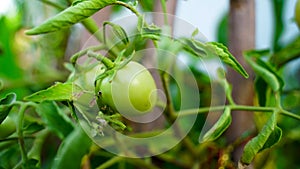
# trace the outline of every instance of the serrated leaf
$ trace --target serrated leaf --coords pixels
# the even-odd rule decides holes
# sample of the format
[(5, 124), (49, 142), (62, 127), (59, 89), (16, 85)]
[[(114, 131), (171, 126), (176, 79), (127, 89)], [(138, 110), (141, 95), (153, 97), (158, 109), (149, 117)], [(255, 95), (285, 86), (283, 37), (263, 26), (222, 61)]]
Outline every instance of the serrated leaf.
[[(269, 140), (269, 139), (270, 135), (272, 138), (273, 136), (271, 136), (273, 132), (278, 132), (276, 128), (277, 120), (277, 113), (273, 113), (267, 122), (257, 136), (252, 139), (245, 145), (243, 153), (240, 161), (241, 161), (242, 164), (246, 164), (247, 165), (251, 163), (257, 153), (259, 152), (269, 145), (273, 142), (274, 144), (278, 142), (278, 139), (271, 139)], [(268, 139), (269, 141), (269, 143), (267, 143), (268, 141)]]
[(53, 131), (58, 137), (62, 139), (66, 137), (73, 129), (73, 126), (70, 120), (66, 114), (59, 108), (55, 102), (43, 102), (37, 105), (36, 112), (40, 115), (42, 119), (45, 124), (45, 126), (49, 128), (49, 130)]
[(60, 146), (58, 150), (58, 152), (55, 158), (51, 168), (54, 169), (68, 169), (66, 168), (75, 169), (79, 169), (81, 164), (82, 158), (85, 154), (87, 154), (90, 148), (91, 144), (91, 140), (81, 128), (80, 126), (77, 126), (71, 134), (65, 139), (64, 140)]
[(199, 41), (198, 41), (191, 39), (180, 39), (182, 40), (178, 40), (182, 43), (185, 50), (193, 55), (201, 57), (207, 56), (207, 53), (205, 48), (205, 44)]
[(39, 91), (31, 95), (24, 98), (24, 100), (37, 102), (50, 101), (72, 101), (74, 93), (75, 88), (79, 88), (78, 86), (72, 83), (62, 83), (58, 82), (54, 85), (44, 90)]
[(152, 39), (155, 40), (159, 40), (162, 32), (161, 28), (157, 27), (157, 26), (153, 24), (148, 26), (143, 25), (141, 29), (140, 28), (140, 33), (141, 37), (146, 38)]
[(104, 38), (105, 38), (104, 42), (106, 42), (106, 35), (105, 31), (106, 29), (106, 25), (110, 25), (112, 28), (112, 30), (117, 37), (126, 45), (130, 42), (129, 41), (126, 31), (119, 25), (115, 24), (111, 22), (106, 21), (106, 22), (103, 23), (103, 28), (104, 26), (103, 30)]
[(10, 93), (5, 96), (5, 97), (0, 99), (0, 124), (2, 123), (9, 113), (9, 112), (11, 109), (13, 105), (13, 104), (16, 100), (16, 94), (14, 93)]
[(186, 45), (184, 45), (184, 49), (188, 52), (196, 56), (202, 57), (205, 56), (217, 56), (226, 64), (232, 68), (246, 78), (250, 77), (242, 66), (228, 50), (227, 47), (220, 43), (216, 42), (209, 42), (205, 43), (198, 41), (194, 39), (182, 39), (179, 41)]
[(245, 69), (242, 66), (228, 50), (228, 48), (222, 44), (217, 42), (209, 42), (205, 44), (207, 45), (207, 46), (210, 50), (212, 52), (218, 56), (223, 62), (232, 68), (246, 78), (250, 77), (249, 76)]
[(230, 108), (226, 107), (223, 113), (218, 120), (213, 126), (210, 130), (208, 130), (201, 140), (200, 141), (200, 142), (204, 142), (213, 141), (220, 137), (224, 132), (230, 126), (232, 119), (231, 115), (231, 111)]
[(51, 18), (50, 18), (40, 25), (32, 29), (26, 31), (27, 36), (28, 35), (34, 35), (52, 32), (55, 31), (72, 26), (72, 25), (81, 21), (89, 17), (101, 9), (109, 5), (113, 4), (116, 0), (101, 0), (103, 1), (95, 0), (89, 0), (87, 1), (82, 1), (75, 4), (75, 5), (68, 8)]

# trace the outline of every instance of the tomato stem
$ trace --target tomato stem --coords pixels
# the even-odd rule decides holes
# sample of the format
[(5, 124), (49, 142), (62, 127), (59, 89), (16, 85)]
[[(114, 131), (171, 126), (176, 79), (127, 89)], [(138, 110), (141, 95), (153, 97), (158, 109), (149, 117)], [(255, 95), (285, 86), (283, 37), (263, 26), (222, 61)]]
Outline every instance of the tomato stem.
[(300, 116), (290, 112), (281, 108), (273, 107), (260, 107), (256, 106), (238, 105), (225, 105), (223, 106), (210, 107), (206, 107), (195, 109), (191, 109), (180, 111), (176, 113), (178, 117), (182, 117), (190, 115), (205, 113), (209, 112), (213, 112), (222, 111), (225, 107), (229, 107), (232, 110), (248, 111), (259, 112), (278, 112), (283, 115), (293, 118), (297, 120), (300, 120)]
[(136, 16), (140, 16), (141, 14), (132, 6), (124, 2), (120, 1), (117, 1), (112, 4), (114, 5), (120, 5), (128, 9), (133, 12)]
[(28, 105), (29, 104), (24, 103), (20, 105), (19, 113), (17, 123), (17, 128), (18, 140), (20, 148), (20, 150), (22, 158), (22, 163), (25, 164), (26, 164), (28, 159), (27, 154), (25, 149), (25, 145), (23, 133), (23, 121), (25, 112)]
[(103, 169), (108, 168), (116, 163), (121, 161), (122, 159), (123, 161), (123, 157), (119, 156), (116, 156), (107, 161), (102, 164), (95, 169)]
[(87, 54), (88, 56), (96, 59), (99, 61), (100, 61), (108, 68), (106, 69), (111, 69), (115, 67), (114, 61), (113, 63), (111, 60), (104, 56), (100, 54), (98, 54), (92, 51), (88, 51)]
[(300, 116), (298, 115), (282, 109), (278, 112), (281, 114), (285, 116), (287, 116), (295, 119), (300, 120)]
[(88, 51), (97, 51), (106, 49), (106, 46), (104, 45), (99, 45), (95, 46), (92, 46), (78, 52), (71, 56), (70, 61), (74, 66), (78, 58), (86, 54), (87, 54)]

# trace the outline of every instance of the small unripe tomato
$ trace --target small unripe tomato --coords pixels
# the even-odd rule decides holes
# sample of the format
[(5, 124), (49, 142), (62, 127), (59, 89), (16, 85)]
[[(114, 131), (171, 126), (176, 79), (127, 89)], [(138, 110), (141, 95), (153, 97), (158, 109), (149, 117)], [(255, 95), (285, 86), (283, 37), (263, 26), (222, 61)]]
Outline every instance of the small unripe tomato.
[(98, 81), (96, 85), (96, 90), (102, 102), (108, 105), (122, 114), (131, 115), (137, 115), (147, 113), (152, 110), (155, 105), (157, 99), (156, 86), (155, 82), (152, 76), (148, 70), (142, 65), (134, 61), (130, 61), (129, 63), (120, 69), (114, 74), (108, 76)]
[(297, 2), (295, 8), (295, 19), (299, 29), (300, 27), (300, 0), (297, 0)]
[(16, 131), (16, 126), (13, 120), (8, 116), (7, 116), (4, 121), (0, 124), (0, 139), (5, 138), (9, 136)]

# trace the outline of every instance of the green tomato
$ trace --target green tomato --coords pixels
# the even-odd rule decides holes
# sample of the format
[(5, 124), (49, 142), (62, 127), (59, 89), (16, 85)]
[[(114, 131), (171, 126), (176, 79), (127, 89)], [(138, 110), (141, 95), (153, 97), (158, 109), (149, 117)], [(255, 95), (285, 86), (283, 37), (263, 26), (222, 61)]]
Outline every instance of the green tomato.
[(295, 19), (298, 26), (300, 29), (300, 0), (298, 0), (296, 4), (295, 11)]
[(96, 91), (99, 95), (99, 99), (104, 103), (108, 105), (112, 108), (118, 111), (122, 114), (131, 115), (135, 115), (147, 113), (151, 111), (155, 105), (157, 99), (156, 86), (155, 82), (149, 71), (142, 65), (136, 62), (132, 61), (125, 66), (117, 71), (114, 75), (110, 75), (101, 80), (98, 81), (96, 87)]
[(4, 121), (0, 124), (0, 138), (2, 138), (0, 139), (5, 138), (9, 136), (16, 131), (16, 126), (13, 120), (8, 116), (7, 116)]

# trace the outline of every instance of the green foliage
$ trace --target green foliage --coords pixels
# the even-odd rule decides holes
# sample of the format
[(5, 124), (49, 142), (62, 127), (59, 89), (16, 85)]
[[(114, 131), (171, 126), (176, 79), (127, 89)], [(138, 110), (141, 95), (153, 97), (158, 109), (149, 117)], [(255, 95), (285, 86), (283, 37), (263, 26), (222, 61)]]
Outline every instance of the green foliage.
[(57, 82), (57, 83), (47, 89), (39, 91), (31, 95), (24, 98), (25, 100), (30, 101), (38, 102), (49, 101), (69, 101), (73, 100), (74, 91), (76, 91), (76, 87), (77, 88), (79, 87), (72, 83), (63, 83)]
[[(256, 63), (250, 59), (246, 59), (251, 67), (252, 67), (255, 73), (262, 78), (263, 78), (266, 83), (271, 87), (273, 91), (278, 91), (280, 88), (280, 84), (275, 74), (274, 74), (267, 69), (267, 68), (260, 65)], [(263, 63), (262, 61), (261, 63)]]
[(258, 135), (249, 141), (246, 145), (244, 149), (244, 152), (241, 158), (241, 163), (246, 164), (250, 164), (255, 156), (258, 152), (270, 147), (277, 143), (280, 139), (281, 137), (281, 130), (280, 128), (276, 126), (277, 122), (277, 113), (275, 112), (274, 114), (273, 112), (270, 118)]
[(300, 54), (300, 48), (299, 50), (300, 42), (300, 38), (296, 38), (294, 41), (287, 46), (285, 47), (281, 50), (273, 54), (270, 60), (276, 67), (281, 67), (288, 63), (289, 62), (294, 60), (298, 58), (299, 58)]
[(5, 118), (6, 118), (10, 111), (13, 105), (16, 100), (16, 94), (12, 93), (11, 93), (9, 94), (8, 94), (3, 98), (0, 99), (0, 124), (2, 123)]
[[(105, 31), (106, 29), (106, 25), (110, 25), (111, 26), (114, 33), (126, 46), (129, 42), (129, 40), (127, 35), (125, 31), (122, 27), (111, 22), (105, 21), (103, 24), (103, 33), (104, 37), (107, 37), (104, 35), (106, 35)], [(106, 43), (106, 39), (104, 38), (104, 43)]]
[(41, 117), (46, 126), (52, 131), (60, 138), (63, 139), (73, 130), (73, 125), (67, 115), (62, 112), (58, 106), (53, 102), (42, 102), (37, 106), (36, 111)]
[(94, 0), (90, 0), (88, 1), (84, 1), (76, 3), (75, 5), (68, 8), (56, 16), (49, 19), (39, 26), (27, 31), (26, 34), (31, 35), (46, 33), (55, 31), (72, 26), (72, 25), (81, 21), (89, 17), (95, 13), (96, 12), (109, 5), (113, 4), (116, 0), (108, 0), (102, 1)]
[(9, 17), (0, 16), (0, 44), (1, 48), (0, 59), (0, 78), (4, 78), (2, 77), (13, 79), (19, 79), (22, 73), (20, 69), (17, 64), (17, 59), (12, 47), (13, 40), (12, 40), (16, 31), (18, 22), (16, 20), (8, 18)]
[[(0, 138), (0, 168), (52, 168), (56, 169), (71, 168), (84, 168), (89, 166), (101, 168), (179, 168), (235, 168), (231, 158), (232, 150), (246, 142), (240, 162), (243, 165), (248, 165), (257, 160), (257, 156), (265, 153), (267, 149), (274, 151), (273, 145), (277, 145), (274, 155), (282, 153), (281, 146), (292, 145), (298, 146), (300, 128), (298, 123), (288, 121), (280, 115), (300, 120), (299, 105), (300, 95), (297, 88), (292, 91), (285, 91), (284, 84), (291, 83), (284, 78), (284, 72), (280, 70), (300, 56), (300, 41), (298, 37), (286, 47), (278, 43), (284, 29), (282, 17), (284, 1), (273, 1), (275, 15), (276, 15), (273, 45), (269, 50), (252, 50), (244, 52), (245, 59), (250, 67), (254, 70), (255, 78), (255, 93), (257, 97), (254, 101), (258, 100), (258, 106), (237, 105), (232, 98), (232, 91), (235, 90), (227, 80), (224, 70), (219, 70), (217, 79), (209, 79), (209, 74), (199, 69), (198, 60), (216, 58), (246, 78), (250, 77), (245, 69), (229, 51), (226, 46), (228, 41), (227, 33), (227, 15), (223, 18), (218, 33), (222, 43), (214, 42), (203, 42), (196, 39), (199, 29), (192, 32), (190, 37), (173, 38), (169, 25), (161, 27), (152, 23), (147, 23), (143, 15), (137, 11), (137, 1), (97, 0), (75, 0), (69, 8), (61, 9), (68, 3), (45, 2), (62, 11), (36, 27), (26, 31), (27, 36), (53, 32), (40, 39), (42, 46), (41, 56), (45, 63), (31, 69), (29, 77), (40, 73), (40, 78), (28, 78), (21, 72), (14, 53), (10, 47), (16, 28), (14, 24), (10, 29), (4, 16), (0, 20), (0, 35), (0, 55), (5, 57), (0, 58), (0, 90), (7, 94), (1, 94), (0, 105), (0, 127), (9, 133)], [(163, 84), (159, 84), (160, 89), (166, 93), (166, 103), (157, 103), (164, 111), (162, 115), (166, 121), (160, 125), (161, 129), (153, 128), (151, 132), (146, 131), (122, 117), (118, 110), (112, 109), (114, 103), (106, 104), (91, 97), (100, 97), (101, 93), (95, 85), (109, 75), (108, 84), (116, 76), (116, 72), (128, 64), (135, 55), (135, 51), (147, 49), (148, 42), (152, 43), (159, 57), (159, 67), (174, 71), (177, 77), (184, 79), (187, 71), (176, 65), (170, 54), (177, 56), (184, 53), (189, 61), (188, 65), (194, 74), (197, 82), (201, 99), (201, 106), (194, 109), (186, 109), (179, 112), (182, 96), (178, 85), (175, 79), (166, 73), (156, 74), (156, 79), (162, 79)], [(174, 148), (163, 154), (143, 159), (129, 159), (115, 156), (92, 144), (91, 140), (79, 124), (83, 122), (77, 118), (76, 111), (80, 109), (74, 104), (80, 96), (84, 96), (80, 102), (88, 102), (88, 106), (84, 107), (83, 111), (90, 111), (95, 104), (101, 108), (97, 113), (87, 116), (80, 112), (90, 127), (100, 133), (100, 137), (106, 134), (102, 130), (107, 124), (121, 133), (131, 135), (139, 138), (155, 136), (161, 133), (177, 118), (186, 118), (185, 124), (176, 126), (176, 134), (181, 135), (181, 127), (189, 123), (189, 115), (202, 114), (197, 119), (195, 125), (189, 134)], [(64, 75), (65, 71), (60, 68), (44, 66), (50, 63), (64, 62), (67, 45), (73, 29), (64, 29), (81, 22), (96, 37), (100, 45), (89, 47), (78, 52), (70, 58), (70, 63), (65, 64), (70, 72), (68, 78)], [(98, 32), (97, 24), (89, 17), (98, 11), (110, 5), (117, 5), (131, 10), (138, 18), (134, 37), (129, 37), (125, 29), (118, 24), (108, 21), (103, 22), (103, 32)], [(256, 112), (258, 133), (250, 131), (231, 143), (223, 136), (233, 120), (231, 114), (237, 111), (247, 111)], [(7, 79), (3, 77), (22, 81), (26, 78), (33, 81), (24, 87), (32, 93), (23, 100), (17, 99), (17, 95), (9, 92), (10, 87)], [(213, 85), (217, 85), (224, 93), (227, 100), (226, 105), (210, 105), (211, 91)], [(207, 112), (211, 113), (223, 111), (221, 115), (202, 137), (201, 133)], [(155, 2), (148, 0), (138, 2), (144, 11), (153, 11)], [(137, 147), (142, 151), (154, 152), (162, 146), (152, 142), (149, 147)], [(118, 144), (126, 154), (126, 145), (116, 137), (107, 144)], [(2, 122), (9, 118), (12, 122), (14, 128), (10, 131)], [(87, 63), (82, 63), (81, 57), (88, 56)], [(278, 165), (287, 162), (281, 158), (281, 162), (269, 162)], [(161, 5), (166, 13), (166, 2), (162, 0)], [(143, 61), (144, 57), (139, 55), (135, 59)], [(112, 34), (106, 33), (109, 25)], [(20, 81), (13, 81), (9, 84), (14, 84)], [(47, 143), (51, 148), (47, 149)]]
[(216, 42), (211, 42), (207, 44), (208, 48), (216, 55), (226, 64), (231, 67), (246, 78), (250, 77), (249, 76), (245, 70), (242, 66), (228, 50), (227, 47), (220, 43)]
[(226, 130), (230, 125), (232, 120), (231, 113), (231, 112), (230, 108), (226, 107), (223, 113), (218, 120), (211, 128), (209, 131), (207, 131), (200, 142), (214, 141), (215, 140), (221, 136)]
[(81, 160), (85, 154), (87, 154), (89, 150), (91, 145), (91, 141), (89, 138), (80, 126), (77, 126), (69, 136), (63, 141), (59, 148), (56, 156), (54, 160), (51, 168), (56, 169), (64, 169), (69, 168), (76, 169), (80, 169), (81, 164)]

